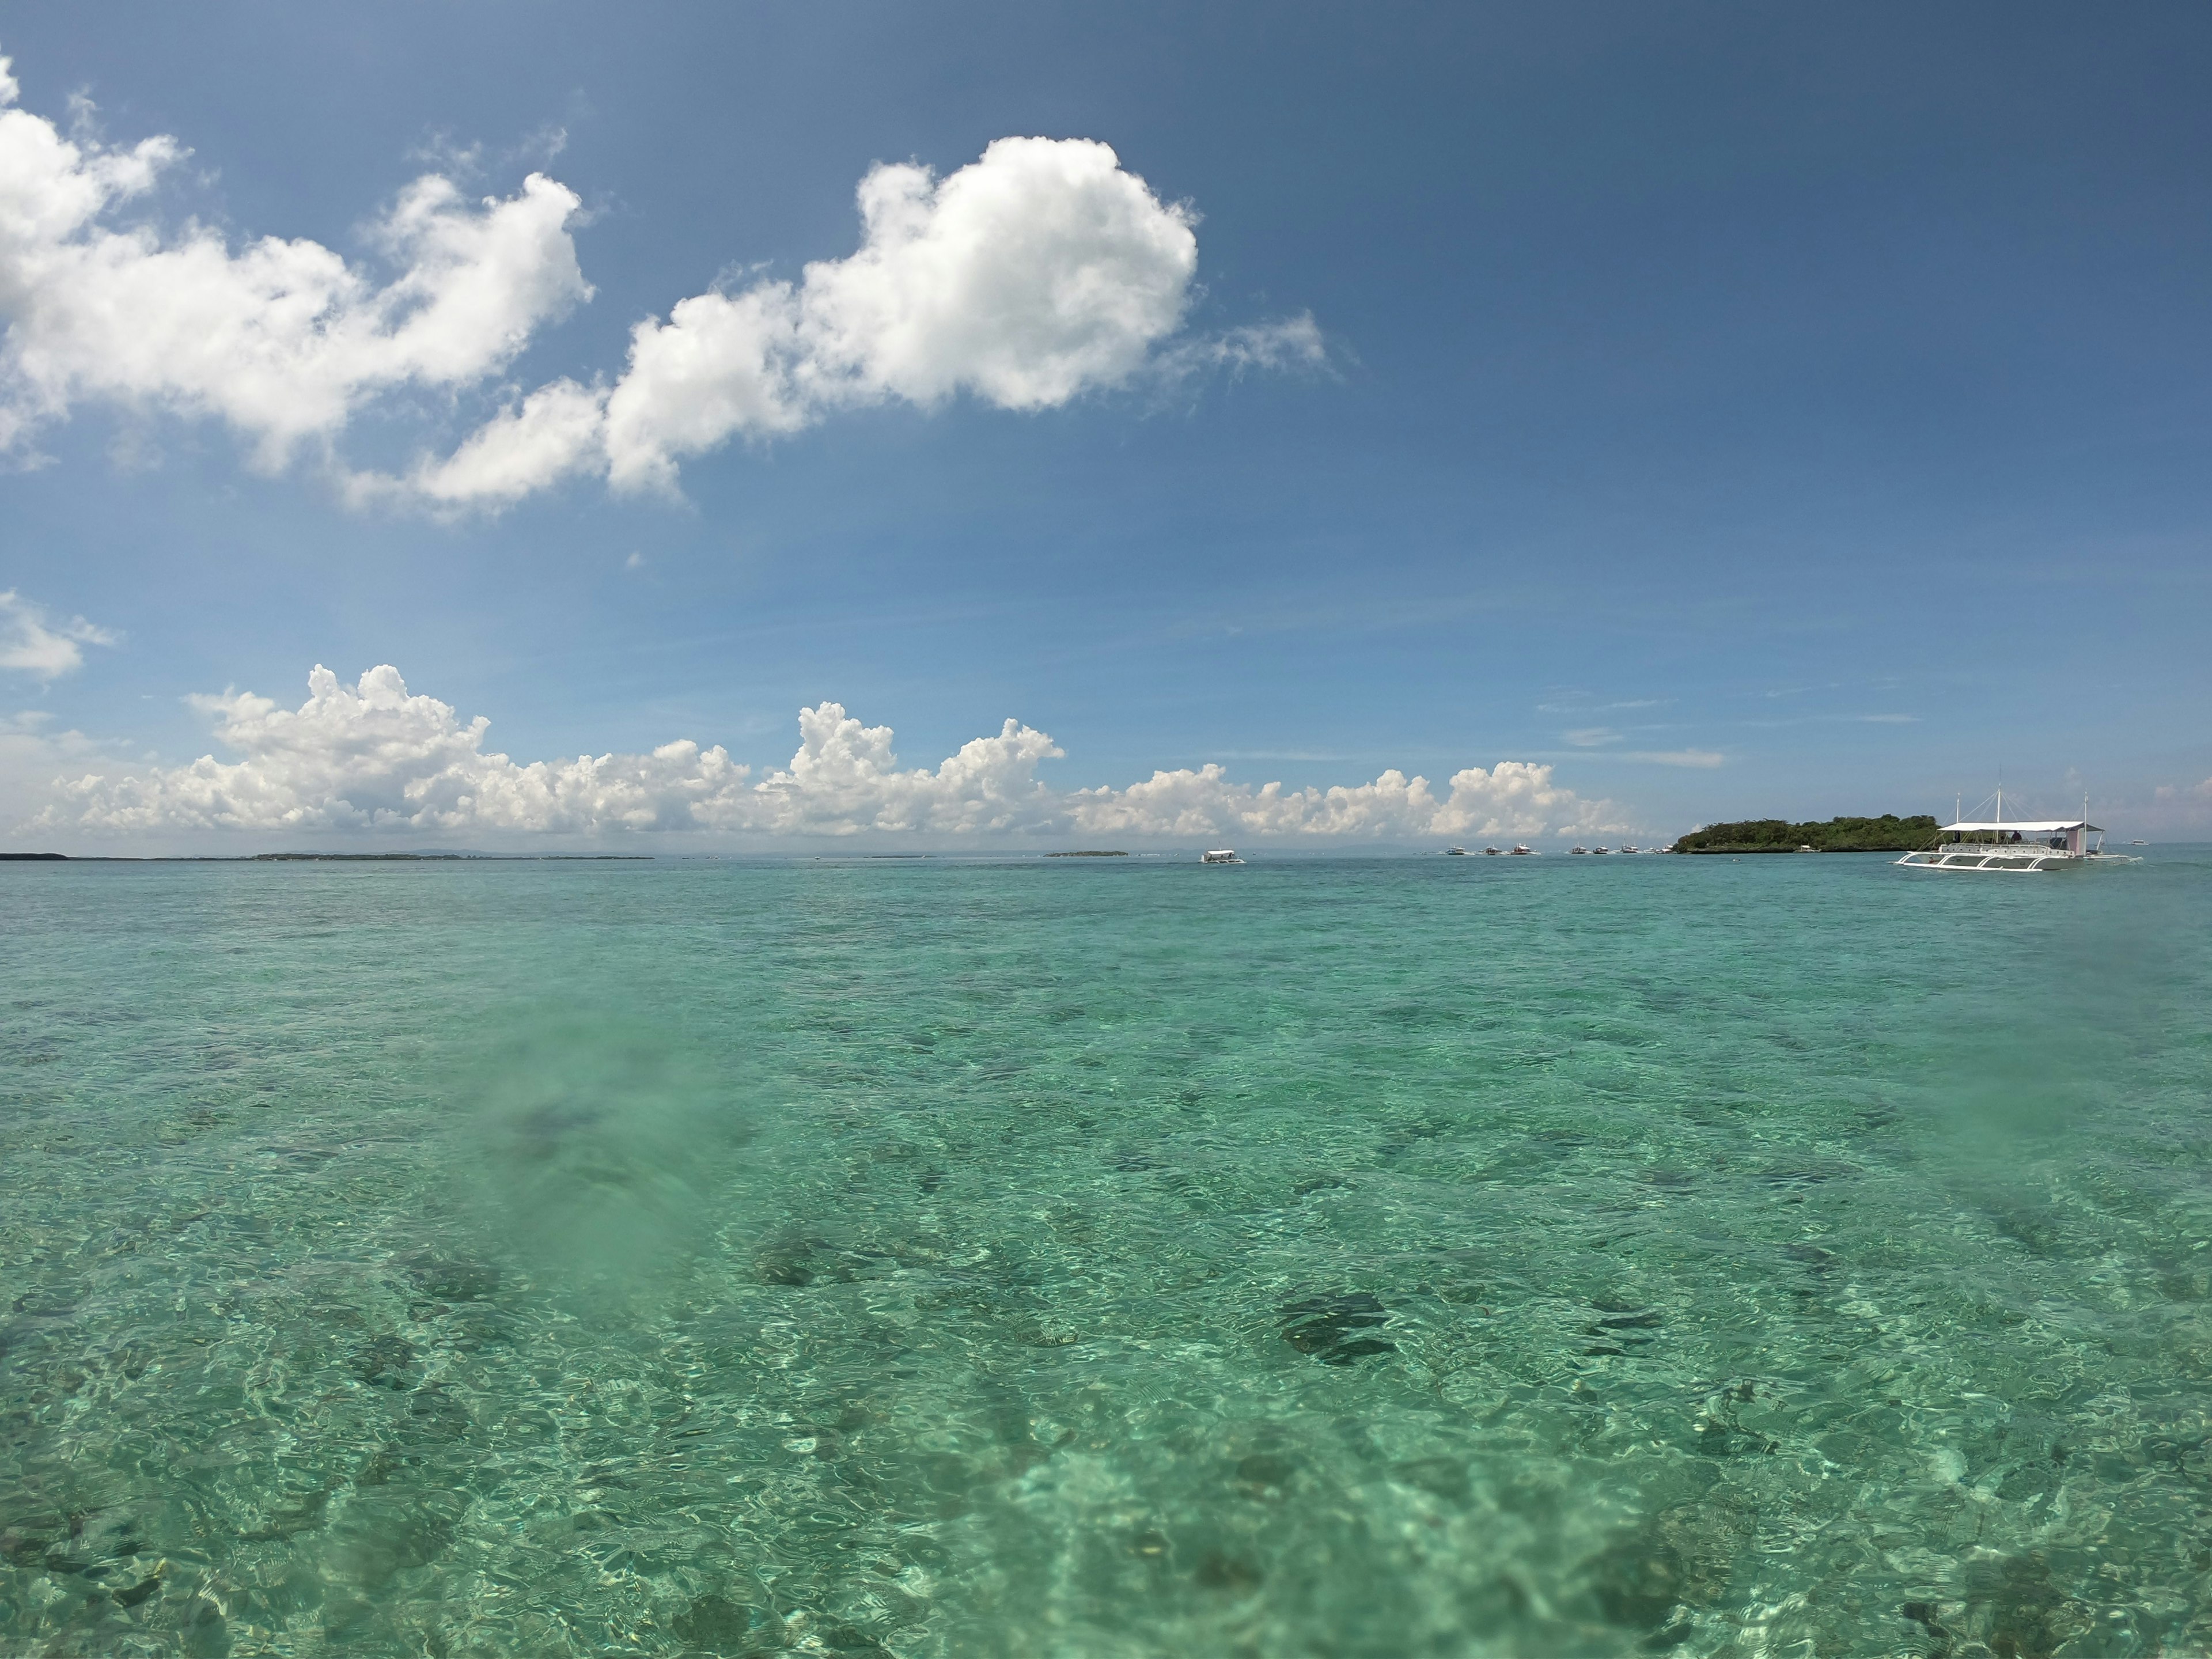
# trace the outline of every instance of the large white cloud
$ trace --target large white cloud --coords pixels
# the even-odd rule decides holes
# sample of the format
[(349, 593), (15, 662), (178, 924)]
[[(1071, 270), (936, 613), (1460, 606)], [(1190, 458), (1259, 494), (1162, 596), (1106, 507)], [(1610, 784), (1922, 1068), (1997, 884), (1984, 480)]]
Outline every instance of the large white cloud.
[[(500, 505), (571, 472), (605, 472), (618, 489), (672, 489), (679, 461), (740, 436), (767, 437), (797, 430), (837, 410), (897, 399), (931, 408), (963, 392), (1005, 410), (1033, 410), (1061, 405), (1089, 391), (1122, 385), (1155, 362), (1153, 349), (1181, 328), (1196, 266), (1195, 215), (1161, 200), (1103, 143), (1006, 137), (943, 180), (919, 165), (877, 166), (859, 185), (862, 246), (848, 258), (808, 264), (799, 283), (760, 280), (738, 291), (697, 295), (635, 326), (626, 373), (605, 392), (559, 380), (505, 410), (444, 460), (425, 460), (407, 481), (380, 481), (368, 488), (408, 489), (440, 505)], [(1306, 317), (1186, 344), (1163, 364), (1273, 368), (1321, 358), (1319, 331)]]
[(115, 222), (116, 210), (146, 197), (188, 152), (167, 136), (120, 148), (64, 136), (53, 122), (16, 106), (18, 84), (0, 61), (0, 451), (86, 402), (222, 420), (246, 439), (263, 468), (279, 468), (307, 445), (327, 455), (349, 500), (416, 501), (440, 511), (499, 507), (575, 475), (605, 476), (619, 489), (671, 490), (679, 462), (736, 438), (786, 434), (842, 409), (897, 399), (928, 409), (963, 392), (1009, 410), (1046, 410), (1139, 375), (1319, 362), (1322, 342), (1309, 317), (1178, 342), (1196, 267), (1195, 214), (1159, 198), (1102, 143), (1010, 137), (943, 179), (917, 164), (877, 166), (859, 185), (862, 243), (848, 258), (808, 264), (798, 282), (768, 280), (690, 296), (633, 328), (627, 368), (612, 382), (562, 378), (507, 401), (448, 455), (425, 457), (402, 476), (349, 469), (332, 446), (368, 401), (406, 386), (458, 393), (487, 388), (543, 327), (591, 296), (570, 234), (580, 202), (566, 185), (532, 173), (514, 197), (469, 201), (449, 177), (418, 178), (368, 230), (383, 281), (315, 241), (266, 237), (235, 249), (215, 229), (191, 222), (172, 234)]
[(1440, 795), (1425, 780), (1392, 770), (1358, 786), (1295, 790), (1233, 782), (1219, 765), (1159, 774), (1127, 787), (1055, 792), (1038, 776), (1040, 765), (1064, 753), (1047, 734), (1008, 719), (997, 734), (973, 739), (934, 768), (901, 769), (888, 726), (866, 726), (834, 702), (800, 712), (800, 746), (787, 766), (757, 777), (721, 749), (679, 739), (648, 752), (522, 763), (485, 748), (486, 719), (463, 721), (450, 704), (409, 690), (395, 668), (374, 667), (350, 688), (319, 665), (297, 710), (238, 691), (197, 700), (235, 761), (208, 756), (179, 768), (112, 769), (58, 780), (33, 829), (156, 837), (206, 831), (400, 831), (434, 834), (617, 836), (648, 831), (775, 838), (883, 835), (963, 841), (1075, 835), (1133, 839), (1282, 839), (1343, 842), (1589, 831), (1607, 827), (1608, 803), (1583, 799), (1553, 781), (1550, 768), (1510, 762), (1456, 772)]
[(579, 198), (552, 179), (532, 174), (513, 198), (469, 203), (447, 178), (419, 178), (370, 228), (370, 240), (395, 273), (381, 285), (316, 241), (266, 237), (234, 252), (216, 230), (190, 222), (173, 236), (106, 222), (113, 208), (147, 193), (187, 152), (173, 138), (155, 137), (125, 149), (66, 140), (52, 122), (14, 106), (18, 88), (0, 59), (0, 313), (9, 322), (0, 367), (0, 443), (13, 441), (85, 398), (222, 419), (250, 440), (261, 465), (281, 466), (304, 440), (332, 438), (367, 397), (397, 386), (470, 386), (506, 365), (539, 326), (589, 296), (568, 230)]

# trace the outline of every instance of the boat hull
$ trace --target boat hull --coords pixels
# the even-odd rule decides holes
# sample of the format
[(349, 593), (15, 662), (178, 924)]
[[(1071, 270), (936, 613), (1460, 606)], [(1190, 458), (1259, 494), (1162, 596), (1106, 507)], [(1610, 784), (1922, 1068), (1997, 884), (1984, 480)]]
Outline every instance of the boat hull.
[(2078, 869), (2094, 862), (2132, 862), (2106, 855), (2087, 855), (2048, 849), (1992, 848), (1941, 848), (1909, 853), (1895, 861), (1898, 866), (1913, 869), (1984, 873), (2045, 873), (2058, 870)]

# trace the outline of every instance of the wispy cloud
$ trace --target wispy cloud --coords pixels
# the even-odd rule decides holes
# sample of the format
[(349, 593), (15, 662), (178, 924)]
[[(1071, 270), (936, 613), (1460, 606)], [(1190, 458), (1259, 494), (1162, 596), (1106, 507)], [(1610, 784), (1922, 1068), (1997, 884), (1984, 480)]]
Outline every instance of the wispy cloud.
[(1724, 765), (1726, 757), (1720, 752), (1698, 749), (1682, 749), (1668, 750), (1607, 750), (1595, 759), (1619, 760), (1679, 768), (1712, 769)]
[(1261, 750), (1227, 750), (1209, 751), (1212, 758), (1225, 761), (1244, 761), (1315, 763), (1335, 763), (1351, 760), (1356, 757), (1345, 752), (1297, 750), (1264, 749)]
[(7, 802), (10, 812), (32, 812), (52, 798), (57, 775), (121, 760), (124, 745), (97, 740), (76, 729), (58, 729), (53, 715), (46, 710), (27, 709), (10, 714), (0, 714), (0, 801)]
[(119, 634), (92, 623), (81, 616), (63, 619), (53, 618), (46, 609), (10, 590), (0, 590), (0, 667), (47, 681), (77, 670), (82, 664), (84, 645), (112, 647), (120, 642)]
[(1673, 699), (1644, 698), (1604, 702), (1598, 702), (1570, 697), (1565, 700), (1536, 704), (1536, 712), (1554, 714), (1590, 714), (1657, 708), (1671, 702)]
[(1784, 719), (1741, 720), (1732, 723), (1736, 726), (1748, 729), (1773, 730), (1824, 724), (1864, 724), (1899, 726), (1919, 723), (1923, 718), (1917, 714), (1887, 713), (1884, 714), (1807, 714)]

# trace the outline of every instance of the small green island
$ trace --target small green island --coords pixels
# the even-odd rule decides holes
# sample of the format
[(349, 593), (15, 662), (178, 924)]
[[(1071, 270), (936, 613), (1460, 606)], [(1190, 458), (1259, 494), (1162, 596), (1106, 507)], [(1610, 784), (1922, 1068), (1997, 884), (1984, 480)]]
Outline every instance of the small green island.
[(1677, 838), (1674, 850), (1682, 854), (1746, 854), (1791, 853), (1808, 849), (1818, 852), (1906, 852), (1926, 847), (1934, 841), (1939, 826), (1934, 816), (1838, 817), (1825, 822), (1791, 823), (1780, 820), (1741, 821), (1709, 825)]
[(1086, 850), (1050, 852), (1044, 855), (1048, 858), (1118, 858), (1129, 856), (1124, 850)]

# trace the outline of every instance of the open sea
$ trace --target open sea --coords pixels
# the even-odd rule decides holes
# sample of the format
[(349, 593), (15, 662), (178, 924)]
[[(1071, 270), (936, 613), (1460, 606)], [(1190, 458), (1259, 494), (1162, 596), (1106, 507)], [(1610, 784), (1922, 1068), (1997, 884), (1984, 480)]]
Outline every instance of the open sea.
[(1152, 860), (0, 866), (0, 1655), (20, 1656), (2124, 1656), (2212, 1652), (2212, 849), (2154, 848), (2142, 866), (2028, 879), (1910, 874), (1879, 857), (1267, 860), (1224, 870)]

